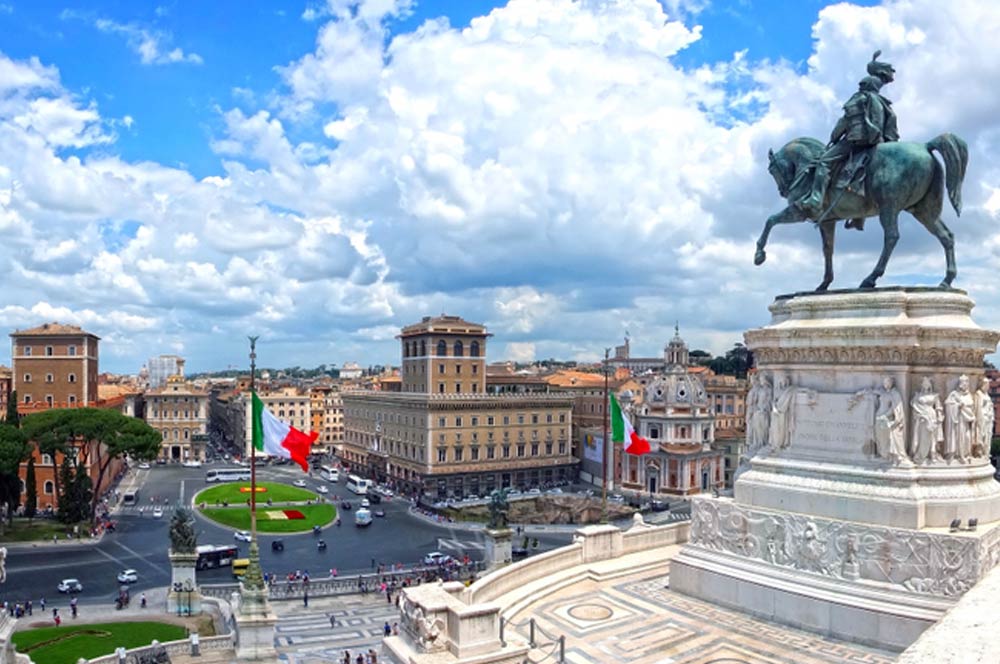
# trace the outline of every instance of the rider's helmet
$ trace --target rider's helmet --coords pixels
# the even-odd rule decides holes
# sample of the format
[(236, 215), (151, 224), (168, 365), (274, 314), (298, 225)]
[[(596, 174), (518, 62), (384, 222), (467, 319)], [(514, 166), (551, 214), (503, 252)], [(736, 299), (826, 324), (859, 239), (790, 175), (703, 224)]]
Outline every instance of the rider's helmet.
[(879, 61), (877, 59), (881, 54), (881, 50), (877, 50), (873, 55), (871, 60), (867, 65), (867, 72), (872, 76), (878, 77), (883, 83), (888, 83), (894, 80), (895, 70), (890, 63)]

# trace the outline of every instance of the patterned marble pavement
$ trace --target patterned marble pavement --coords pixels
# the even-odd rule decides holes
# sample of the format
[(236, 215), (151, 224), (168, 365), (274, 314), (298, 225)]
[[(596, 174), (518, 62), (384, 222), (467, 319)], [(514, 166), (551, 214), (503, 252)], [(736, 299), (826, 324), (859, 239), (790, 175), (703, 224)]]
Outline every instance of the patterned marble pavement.
[[(396, 607), (387, 603), (382, 595), (375, 594), (365, 597), (355, 596), (311, 599), (309, 607), (305, 607), (299, 602), (275, 602), (273, 606), (279, 617), (275, 639), (280, 661), (292, 664), (324, 664), (332, 662), (342, 663), (344, 651), (349, 651), (353, 658), (360, 652), (366, 652), (373, 647), (379, 656), (379, 661), (383, 661), (381, 645), (385, 621), (392, 623), (398, 621), (398, 611)], [(329, 619), (332, 614), (337, 624), (331, 628)]]
[[(533, 616), (545, 632), (566, 635), (566, 661), (573, 664), (635, 663), (640, 664), (890, 664), (896, 660), (896, 654), (840, 641), (764, 621), (739, 612), (723, 608), (670, 591), (667, 585), (668, 577), (636, 578), (604, 584), (591, 582), (576, 584), (533, 603), (513, 618), (518, 626)], [(519, 626), (516, 630), (526, 636), (528, 628)]]

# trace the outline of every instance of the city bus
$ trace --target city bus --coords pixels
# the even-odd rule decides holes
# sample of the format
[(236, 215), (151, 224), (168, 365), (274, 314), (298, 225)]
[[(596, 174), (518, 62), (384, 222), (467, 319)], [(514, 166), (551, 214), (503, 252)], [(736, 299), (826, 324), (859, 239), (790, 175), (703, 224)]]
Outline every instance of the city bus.
[(227, 469), (209, 470), (206, 474), (206, 482), (210, 483), (215, 482), (244, 481), (249, 481), (251, 478), (251, 471), (247, 468), (225, 468)]
[(339, 481), (339, 470), (332, 466), (322, 466), (320, 470), (321, 477), (329, 482), (335, 483)]
[(347, 489), (352, 492), (359, 495), (365, 495), (371, 489), (373, 484), (371, 480), (363, 479), (355, 475), (348, 475), (347, 482)]
[(209, 569), (232, 565), (239, 554), (238, 548), (233, 545), (201, 545), (196, 548), (197, 557), (196, 564), (196, 570)]

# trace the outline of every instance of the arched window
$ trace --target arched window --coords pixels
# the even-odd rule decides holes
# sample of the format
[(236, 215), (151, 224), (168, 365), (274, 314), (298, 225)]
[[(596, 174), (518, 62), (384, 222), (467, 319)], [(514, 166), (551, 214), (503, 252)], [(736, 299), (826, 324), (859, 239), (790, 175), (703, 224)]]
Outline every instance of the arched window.
[(462, 357), (464, 354), (464, 348), (463, 344), (461, 340), (454, 341), (454, 356), (458, 357)]
[(480, 357), (480, 346), (478, 341), (472, 341), (470, 345), (470, 357)]
[(186, 429), (184, 431), (184, 438), (185, 440), (189, 440), (190, 435), (190, 431)]
[(71, 383), (76, 383), (76, 376), (73, 372), (68, 375), (68, 382)]
[(51, 495), (54, 493), (54, 484), (52, 480), (46, 480), (44, 483), (43, 490), (44, 494)]
[(54, 381), (54, 375), (50, 373), (49, 372), (46, 376), (45, 382), (48, 383), (53, 383)]
[(447, 345), (444, 340), (440, 340), (437, 345), (437, 356), (443, 357), (447, 355)]

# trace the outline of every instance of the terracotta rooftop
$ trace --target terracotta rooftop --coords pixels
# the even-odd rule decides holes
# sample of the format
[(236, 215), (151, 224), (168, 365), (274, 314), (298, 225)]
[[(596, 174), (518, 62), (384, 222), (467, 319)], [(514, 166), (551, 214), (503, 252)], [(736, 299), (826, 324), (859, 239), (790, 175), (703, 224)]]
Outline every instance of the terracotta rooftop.
[(139, 393), (138, 389), (129, 385), (119, 384), (98, 384), (98, 399), (101, 400), (111, 399), (116, 397)]
[(461, 334), (470, 334), (492, 336), (486, 333), (486, 329), (484, 325), (467, 321), (458, 316), (441, 315), (436, 317), (424, 316), (420, 322), (403, 327), (398, 337), (404, 337), (431, 332)]
[(41, 336), (64, 335), (85, 335), (97, 338), (96, 335), (85, 331), (79, 326), (63, 324), (56, 322), (44, 324), (36, 327), (23, 330), (16, 330), (9, 336)]
[(564, 370), (549, 375), (543, 378), (550, 386), (561, 387), (594, 387), (599, 386), (603, 387), (604, 383), (604, 376), (600, 374), (569, 370)]

